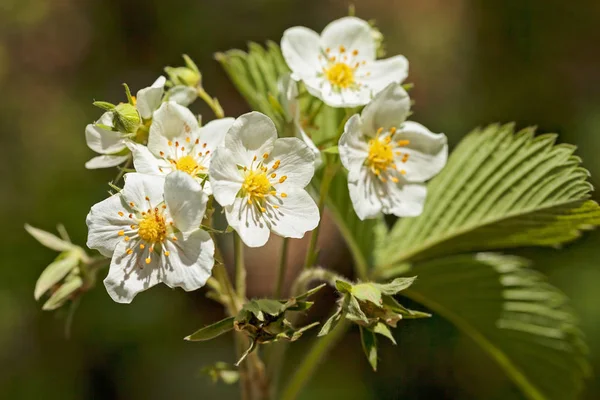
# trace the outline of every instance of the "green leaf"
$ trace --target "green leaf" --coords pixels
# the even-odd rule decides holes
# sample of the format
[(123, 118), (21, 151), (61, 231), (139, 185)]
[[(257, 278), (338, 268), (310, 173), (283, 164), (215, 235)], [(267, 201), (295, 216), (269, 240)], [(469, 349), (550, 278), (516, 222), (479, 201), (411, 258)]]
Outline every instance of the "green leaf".
[(74, 276), (71, 278), (66, 280), (50, 297), (44, 304), (42, 307), (42, 309), (47, 311), (56, 309), (63, 305), (67, 301), (68, 301), (75, 292), (80, 289), (83, 283), (82, 279), (78, 276)]
[(381, 297), (382, 295), (381, 291), (377, 288), (375, 284), (369, 283), (359, 283), (351, 287), (351, 294), (359, 300), (363, 301), (367, 301), (372, 303), (379, 307), (382, 305), (382, 301)]
[(384, 336), (387, 338), (395, 345), (397, 344), (388, 326), (382, 322), (378, 322), (374, 327), (373, 329), (373, 333), (379, 334)]
[(341, 319), (342, 315), (342, 307), (341, 307), (336, 310), (336, 311), (325, 323), (318, 334), (318, 337), (321, 337), (327, 335), (338, 323)]
[(191, 341), (205, 341), (213, 339), (219, 336), (232, 330), (233, 328), (234, 317), (229, 317), (224, 319), (200, 329), (192, 334), (184, 338), (184, 340)]
[(61, 239), (53, 234), (31, 226), (25, 223), (25, 228), (28, 233), (32, 236), (39, 242), (46, 247), (59, 252), (67, 251), (72, 250), (75, 246), (71, 243)]
[(374, 371), (378, 370), (377, 369), (377, 340), (375, 334), (370, 330), (368, 328), (360, 327), (361, 341), (364, 352), (370, 364)]
[(383, 294), (388, 295), (394, 295), (406, 289), (412, 285), (416, 279), (416, 277), (400, 277), (402, 278), (397, 278), (390, 282), (386, 284), (374, 284)]
[(345, 281), (341, 280), (336, 280), (335, 282), (335, 286), (338, 291), (342, 293), (352, 294), (352, 285), (349, 283)]
[(392, 267), (403, 262), (434, 258), (444, 255), (484, 250), (529, 246), (556, 246), (580, 237), (580, 232), (600, 224), (600, 208), (596, 202), (588, 200), (592, 187), (587, 180), (589, 173), (580, 166), (581, 160), (573, 154), (575, 147), (567, 144), (555, 144), (556, 135), (547, 134), (534, 137), (534, 128), (528, 128), (514, 134), (513, 124), (505, 125), (491, 125), (484, 129), (478, 129), (468, 135), (453, 152), (445, 168), (428, 186), (428, 194), (423, 214), (416, 218), (403, 218), (396, 223), (385, 240), (385, 245), (377, 250), (380, 269)]
[(285, 309), (284, 304), (276, 300), (266, 299), (259, 299), (254, 301), (258, 306), (261, 311), (272, 316), (276, 316), (282, 313)]
[(294, 297), (294, 300), (299, 301), (301, 301), (311, 296), (323, 288), (328, 284), (324, 283), (322, 284), (317, 286), (300, 295)]
[(92, 104), (97, 107), (103, 110), (108, 111), (113, 111), (116, 106), (113, 104), (108, 102), (102, 101), (94, 101)]
[(428, 307), (435, 314), (446, 318), (484, 350), (507, 374), (530, 400), (562, 400), (575, 399), (582, 388), (584, 379), (590, 372), (583, 335), (563, 293), (548, 283), (543, 275), (529, 268), (526, 261), (521, 258), (490, 253), (481, 253), (474, 255), (458, 255), (423, 263), (415, 267), (419, 274), (419, 283), (404, 291), (405, 295)]
[(349, 320), (354, 321), (361, 322), (367, 326), (370, 322), (368, 318), (361, 308), (359, 303), (357, 299), (353, 296), (347, 294), (344, 300), (344, 303), (347, 303), (347, 308), (345, 317)]
[(80, 255), (80, 251), (72, 250), (58, 256), (55, 261), (48, 265), (37, 280), (34, 292), (34, 298), (37, 300), (45, 293), (62, 280), (71, 271), (78, 266)]

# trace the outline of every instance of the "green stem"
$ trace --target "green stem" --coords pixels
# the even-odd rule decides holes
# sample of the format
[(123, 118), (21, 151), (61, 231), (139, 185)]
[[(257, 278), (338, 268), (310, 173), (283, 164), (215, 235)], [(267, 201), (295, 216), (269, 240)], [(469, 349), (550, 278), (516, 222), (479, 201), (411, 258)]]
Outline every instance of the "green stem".
[(244, 262), (243, 247), (243, 243), (239, 235), (235, 231), (233, 235), (234, 249), (235, 277), (235, 281), (237, 294), (237, 296), (242, 302), (246, 297), (246, 271)]
[(301, 362), (284, 389), (280, 398), (282, 400), (295, 400), (315, 372), (320, 363), (325, 359), (327, 354), (344, 335), (352, 324), (343, 319), (327, 336), (318, 339), (313, 345)]
[(311, 267), (316, 259), (316, 247), (320, 229), (323, 219), (324, 208), (330, 186), (334, 176), (337, 171), (337, 165), (330, 165), (328, 164), (325, 169), (321, 183), (319, 194), (319, 199), (318, 206), (320, 217), (321, 217), (319, 223), (316, 228), (312, 231), (309, 246), (306, 255), (304, 266), (305, 270)]
[(287, 266), (287, 258), (289, 242), (289, 238), (283, 238), (281, 249), (280, 257), (280, 261), (278, 271), (278, 275), (276, 285), (274, 291), (274, 298), (277, 299), (281, 297), (283, 285), (285, 278)]
[(125, 173), (130, 167), (132, 163), (132, 157), (130, 154), (130, 156), (123, 167), (119, 168), (119, 171), (117, 175), (112, 182), (112, 185), (116, 185), (123, 176)]
[(198, 96), (210, 107), (217, 118), (224, 118), (224, 113), (223, 109), (217, 99), (212, 97), (206, 92), (202, 86), (197, 86), (197, 92)]

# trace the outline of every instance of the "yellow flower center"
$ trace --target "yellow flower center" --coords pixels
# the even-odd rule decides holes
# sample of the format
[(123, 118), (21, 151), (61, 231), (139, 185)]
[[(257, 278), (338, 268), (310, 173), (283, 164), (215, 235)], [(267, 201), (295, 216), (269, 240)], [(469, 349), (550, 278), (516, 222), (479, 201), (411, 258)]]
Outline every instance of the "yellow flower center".
[(182, 171), (192, 176), (196, 175), (200, 167), (194, 158), (189, 155), (187, 155), (180, 158), (176, 161), (175, 166), (177, 170)]
[(139, 223), (138, 228), (138, 234), (142, 240), (151, 243), (161, 242), (165, 239), (167, 231), (165, 218), (162, 213), (160, 213), (155, 209), (145, 214), (143, 218)]
[(250, 204), (254, 201), (261, 199), (266, 195), (270, 193), (271, 189), (271, 184), (264, 169), (257, 169), (259, 170), (249, 171), (246, 174), (242, 188), (245, 194), (249, 196), (248, 203)]
[(342, 88), (347, 88), (351, 86), (355, 83), (354, 71), (347, 63), (339, 62), (334, 64), (330, 67), (325, 69), (324, 73), (326, 77), (332, 85), (332, 86)]
[(367, 161), (367, 163), (372, 170), (376, 175), (380, 175), (381, 172), (387, 170), (394, 162), (393, 152), (391, 142), (391, 138), (388, 137), (382, 141), (377, 138), (369, 140), (369, 151)]

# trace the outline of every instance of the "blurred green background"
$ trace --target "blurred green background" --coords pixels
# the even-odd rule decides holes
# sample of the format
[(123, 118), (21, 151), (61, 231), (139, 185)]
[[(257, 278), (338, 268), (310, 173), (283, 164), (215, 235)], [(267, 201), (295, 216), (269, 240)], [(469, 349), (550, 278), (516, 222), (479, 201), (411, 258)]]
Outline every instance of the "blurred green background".
[[(70, 341), (63, 336), (64, 314), (43, 312), (33, 298), (34, 280), (56, 254), (40, 246), (22, 230), (24, 222), (52, 231), (57, 222), (64, 223), (75, 241), (83, 245), (86, 237), (85, 217), (91, 205), (103, 199), (114, 170), (86, 171), (82, 164), (94, 154), (85, 145), (84, 128), (101, 114), (91, 104), (92, 100), (124, 101), (121, 83), (127, 82), (134, 91), (153, 82), (165, 65), (180, 65), (182, 52), (190, 55), (202, 69), (206, 89), (221, 100), (228, 115), (236, 116), (248, 110), (213, 58), (214, 52), (244, 47), (247, 41), (279, 40), (286, 27), (304, 25), (319, 31), (331, 20), (347, 14), (348, 2), (331, 0), (195, 0), (0, 0), (0, 211), (2, 252), (0, 274), (0, 399), (152, 399), (237, 398), (236, 388), (213, 385), (198, 372), (202, 366), (221, 360), (232, 362), (234, 357), (229, 336), (210, 343), (187, 343), (181, 339), (199, 327), (221, 317), (221, 310), (200, 291), (187, 294), (160, 287), (139, 295), (129, 307), (112, 302), (101, 285), (85, 296), (76, 315)], [(508, 0), (366, 0), (354, 2), (359, 17), (376, 20), (387, 40), (388, 54), (405, 54), (410, 61), (410, 81), (416, 85), (411, 94), (416, 101), (413, 118), (437, 132), (446, 132), (453, 145), (473, 127), (495, 121), (516, 121), (520, 127), (536, 124), (542, 132), (559, 132), (561, 141), (575, 143), (596, 187), (600, 182), (600, 51), (600, 1)], [(346, 337), (320, 369), (302, 399), (521, 399), (520, 395), (478, 348), (442, 319), (435, 317), (406, 324), (396, 332), (398, 347), (385, 345), (380, 351), (380, 373), (372, 373), (362, 355), (356, 330)], [(600, 369), (600, 304), (599, 233), (595, 231), (562, 251), (533, 249), (520, 251), (572, 298), (588, 337), (596, 372)], [(273, 269), (271, 260), (280, 242), (273, 240), (265, 249), (248, 253), (250, 291), (256, 295), (267, 294), (272, 286)], [(321, 237), (325, 264), (348, 271), (348, 254), (330, 223)], [(291, 371), (315, 333), (293, 345), (286, 369)], [(600, 380), (592, 378), (583, 397), (587, 399), (600, 399)], [(305, 242), (295, 241), (290, 260), (299, 261)], [(331, 291), (322, 298), (324, 305), (333, 303)], [(315, 317), (327, 315), (327, 307), (317, 310)], [(196, 106), (208, 118), (208, 109)]]

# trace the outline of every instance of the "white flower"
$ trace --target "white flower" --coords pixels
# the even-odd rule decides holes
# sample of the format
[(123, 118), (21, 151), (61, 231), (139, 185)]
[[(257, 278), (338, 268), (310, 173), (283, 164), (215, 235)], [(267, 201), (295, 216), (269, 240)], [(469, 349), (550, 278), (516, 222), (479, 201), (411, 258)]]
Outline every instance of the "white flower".
[(86, 220), (89, 229), (87, 245), (107, 257), (112, 257), (109, 273), (104, 282), (106, 289), (115, 302), (130, 303), (136, 294), (161, 282), (172, 288), (181, 287), (188, 292), (203, 286), (210, 275), (213, 264), (214, 244), (207, 232), (198, 228), (204, 215), (207, 197), (186, 173), (176, 172), (167, 177), (146, 175), (136, 173), (126, 174), (124, 187), (121, 192), (93, 206)]
[[(233, 123), (234, 118), (225, 118), (212, 121), (200, 128), (197, 119), (189, 109), (173, 102), (165, 102), (154, 114), (154, 118), (150, 130), (147, 147), (133, 142), (127, 143), (133, 154), (136, 171), (140, 173), (156, 175), (166, 175), (177, 170), (185, 172), (196, 179), (199, 184), (207, 180), (208, 168), (215, 149), (222, 143), (226, 133)], [(207, 186), (208, 194), (210, 194), (210, 190)]]
[(408, 76), (408, 62), (404, 56), (397, 56), (377, 61), (376, 56), (377, 43), (372, 33), (372, 28), (367, 22), (355, 17), (345, 17), (332, 22), (326, 26), (321, 35), (305, 27), (294, 27), (285, 31), (281, 43), (282, 54), (293, 73), (293, 79), (303, 81), (308, 91), (332, 107), (353, 107), (367, 104), (373, 97), (392, 82), (400, 83)]
[(315, 203), (304, 188), (308, 185), (314, 173), (314, 153), (298, 138), (285, 138), (277, 139), (276, 127), (266, 115), (256, 112), (241, 115), (234, 123), (225, 137), (224, 145), (216, 150), (209, 171), (210, 180), (215, 199), (224, 207), (228, 224), (236, 230), (245, 244), (251, 247), (263, 246), (267, 242), (271, 231), (283, 237), (300, 238), (307, 232), (315, 228), (319, 221), (319, 212)]
[[(114, 126), (114, 113), (111, 111), (104, 113), (98, 121), (93, 124), (87, 124), (85, 132), (87, 145), (90, 149), (102, 155), (93, 158), (86, 163), (86, 168), (90, 169), (107, 168), (119, 165), (126, 161), (130, 156), (127, 150), (126, 141), (133, 135), (117, 131)], [(136, 97), (136, 108), (143, 121), (151, 121), (153, 112), (160, 106), (164, 90), (166, 80), (162, 75), (154, 82), (152, 86), (139, 90)], [(147, 129), (147, 125), (143, 128)]]
[(322, 164), (321, 153), (310, 137), (307, 135), (302, 126), (300, 108), (298, 98), (298, 86), (296, 82), (292, 80), (290, 74), (284, 74), (278, 82), (278, 87), (281, 99), (281, 103), (286, 113), (287, 122), (294, 125), (294, 134), (306, 144), (315, 155), (315, 169), (319, 168)]
[(364, 108), (360, 116), (356, 114), (349, 119), (339, 142), (339, 151), (342, 163), (348, 170), (348, 185), (351, 199), (355, 210), (360, 219), (373, 218), (381, 212), (398, 216), (417, 216), (421, 214), (426, 195), (426, 187), (422, 184), (437, 174), (445, 165), (447, 158), (447, 137), (443, 134), (435, 134), (416, 122), (406, 121), (410, 108), (410, 100), (405, 90), (398, 84), (391, 84)]

